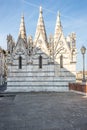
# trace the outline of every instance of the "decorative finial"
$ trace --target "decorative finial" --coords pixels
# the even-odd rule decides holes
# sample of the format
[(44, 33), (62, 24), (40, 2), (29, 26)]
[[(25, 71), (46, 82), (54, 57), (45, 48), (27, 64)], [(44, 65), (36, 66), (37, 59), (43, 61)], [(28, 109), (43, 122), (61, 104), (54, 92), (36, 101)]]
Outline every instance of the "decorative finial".
[(58, 12), (57, 19), (57, 23), (60, 27), (61, 25), (60, 14), (59, 10)]
[(61, 23), (60, 20), (60, 12), (58, 10), (58, 17), (57, 15), (58, 19), (58, 22)]
[(24, 18), (24, 13), (22, 11), (21, 18)]
[(40, 13), (42, 13), (42, 6), (40, 6)]
[(60, 12), (58, 10), (58, 16), (60, 19)]

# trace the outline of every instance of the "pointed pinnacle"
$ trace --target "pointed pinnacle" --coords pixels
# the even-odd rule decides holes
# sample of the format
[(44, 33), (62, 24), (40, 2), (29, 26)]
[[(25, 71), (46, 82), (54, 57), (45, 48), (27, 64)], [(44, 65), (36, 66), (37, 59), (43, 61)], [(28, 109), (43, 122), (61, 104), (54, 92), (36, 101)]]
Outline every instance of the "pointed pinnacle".
[(60, 19), (60, 12), (58, 10), (58, 16)]
[(26, 33), (24, 20), (24, 14), (22, 14), (21, 19), (20, 27), (19, 32), (19, 36), (25, 40), (26, 40)]
[(40, 6), (40, 13), (44, 12), (42, 10), (42, 6)]
[(61, 25), (60, 16), (60, 12), (58, 10), (58, 13), (57, 20), (60, 25)]

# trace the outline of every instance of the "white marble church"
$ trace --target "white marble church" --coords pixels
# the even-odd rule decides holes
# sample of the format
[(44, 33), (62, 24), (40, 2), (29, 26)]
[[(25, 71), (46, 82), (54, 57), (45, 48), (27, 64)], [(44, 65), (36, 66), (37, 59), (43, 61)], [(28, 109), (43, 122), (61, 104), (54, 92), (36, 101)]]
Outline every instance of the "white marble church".
[(40, 91), (68, 91), (68, 86), (69, 82), (75, 82), (76, 80), (76, 36), (74, 32), (67, 37), (64, 36), (60, 18), (60, 14), (58, 14), (56, 22), (54, 36), (51, 35), (48, 39), (47, 36), (44, 23), (42, 7), (40, 7), (40, 9), (38, 21), (36, 30), (35, 37), (33, 40), (31, 35), (27, 39), (24, 20), (24, 16), (21, 17), (21, 20), (19, 34), (18, 38), (17, 43), (14, 42), (12, 36), (10, 35), (7, 36), (7, 48), (8, 52), (7, 61), (8, 70), (7, 83), (7, 91), (17, 92), (21, 92)]

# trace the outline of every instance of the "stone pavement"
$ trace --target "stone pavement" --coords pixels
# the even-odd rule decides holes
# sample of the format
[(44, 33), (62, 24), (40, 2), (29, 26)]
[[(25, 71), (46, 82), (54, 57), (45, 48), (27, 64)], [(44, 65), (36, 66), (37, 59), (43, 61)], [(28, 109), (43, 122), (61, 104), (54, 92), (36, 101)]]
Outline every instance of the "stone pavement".
[(7, 95), (0, 94), (0, 130), (87, 130), (87, 98), (81, 95), (69, 92), (63, 93), (43, 93), (39, 92), (41, 93), (17, 93), (5, 94)]

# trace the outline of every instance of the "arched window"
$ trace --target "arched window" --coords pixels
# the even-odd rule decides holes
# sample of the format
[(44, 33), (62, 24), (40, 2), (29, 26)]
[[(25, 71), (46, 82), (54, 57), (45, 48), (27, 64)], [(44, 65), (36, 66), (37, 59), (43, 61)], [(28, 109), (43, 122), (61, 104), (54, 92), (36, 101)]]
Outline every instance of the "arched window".
[(19, 69), (22, 69), (22, 58), (23, 57), (19, 56)]
[(39, 68), (42, 68), (42, 56), (40, 54), (39, 59)]
[(60, 58), (60, 68), (63, 68), (63, 55), (61, 55)]

